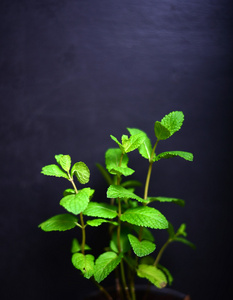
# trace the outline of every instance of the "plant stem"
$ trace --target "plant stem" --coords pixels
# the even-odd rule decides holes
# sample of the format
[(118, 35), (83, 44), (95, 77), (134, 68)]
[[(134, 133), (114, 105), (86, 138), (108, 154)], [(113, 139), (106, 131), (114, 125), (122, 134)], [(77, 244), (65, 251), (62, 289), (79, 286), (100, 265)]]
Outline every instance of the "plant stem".
[(159, 252), (153, 265), (156, 266), (157, 266), (157, 265), (159, 262), (162, 256), (162, 255), (169, 244), (173, 241), (172, 239), (168, 239), (167, 241), (162, 247)]
[(106, 289), (102, 286), (93, 278), (93, 281), (95, 284), (99, 289), (103, 294), (104, 292), (104, 294), (108, 300), (113, 300), (113, 299)]
[[(82, 237), (81, 250), (82, 254), (85, 254), (85, 246), (86, 240), (85, 225), (82, 212), (80, 214), (80, 219), (82, 231)], [(78, 191), (76, 186), (74, 182), (72, 177), (71, 177), (69, 173), (68, 172), (69, 180), (72, 184), (76, 194), (78, 194)]]
[(153, 158), (157, 145), (159, 141), (158, 138), (152, 150), (151, 155), (149, 161), (149, 166), (146, 180), (144, 192), (144, 199), (146, 200), (148, 196), (149, 185), (151, 176), (152, 169), (153, 163)]
[(121, 276), (124, 289), (126, 296), (128, 300), (132, 300), (131, 299), (129, 292), (129, 289), (126, 282), (125, 275), (123, 260), (121, 260), (120, 264), (121, 272)]

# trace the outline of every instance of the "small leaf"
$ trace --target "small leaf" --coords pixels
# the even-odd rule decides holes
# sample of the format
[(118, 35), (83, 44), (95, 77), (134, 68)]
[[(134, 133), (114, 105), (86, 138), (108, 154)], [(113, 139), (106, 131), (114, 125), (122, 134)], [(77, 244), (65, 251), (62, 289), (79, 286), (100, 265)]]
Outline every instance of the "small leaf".
[(67, 172), (69, 172), (71, 165), (71, 157), (68, 155), (62, 155), (59, 160), (59, 162), (62, 168)]
[(136, 180), (127, 180), (129, 181), (122, 182), (121, 185), (122, 186), (125, 188), (138, 187), (142, 186), (141, 182), (140, 182)]
[(154, 237), (150, 230), (147, 228), (134, 225), (133, 228), (138, 235), (140, 234), (141, 235), (141, 239), (150, 240), (148, 241), (154, 242)]
[(135, 135), (140, 133), (144, 136), (144, 140), (141, 145), (140, 145), (138, 149), (140, 154), (143, 155), (141, 156), (147, 159), (151, 159), (150, 158), (152, 151), (152, 147), (151, 142), (146, 133), (139, 129), (133, 128), (127, 128), (131, 135)]
[[(120, 240), (121, 252), (124, 253), (128, 252), (131, 248), (128, 237), (128, 235), (131, 231), (129, 227), (123, 226), (121, 227)], [(112, 242), (114, 243), (116, 248), (117, 248), (117, 252), (119, 252), (118, 247), (118, 241), (117, 230), (115, 229), (112, 234)]]
[(72, 255), (72, 262), (75, 268), (79, 269), (83, 273), (84, 277), (88, 279), (93, 275), (94, 271), (94, 256), (89, 254), (85, 255), (81, 253), (76, 253)]
[(174, 228), (172, 224), (169, 222), (168, 225), (167, 232), (168, 230), (169, 238), (174, 238), (175, 234)]
[(103, 223), (109, 223), (116, 226), (119, 224), (116, 222), (111, 221), (103, 219), (92, 219), (94, 220), (89, 220), (88, 219), (87, 224), (93, 227), (97, 227), (101, 225)]
[(109, 251), (102, 254), (97, 258), (94, 270), (94, 276), (95, 280), (99, 283), (107, 277), (117, 266), (120, 262), (122, 258), (122, 255), (119, 255), (119, 256), (114, 252)]
[(115, 167), (111, 169), (110, 168), (109, 172), (114, 175), (121, 175), (128, 176), (132, 175), (135, 171), (133, 169), (126, 167)]
[(122, 153), (124, 153), (124, 149), (122, 145), (117, 139), (117, 138), (112, 135), (110, 135), (111, 139), (117, 143)]
[(188, 152), (180, 151), (167, 151), (169, 152), (165, 152), (161, 153), (155, 157), (155, 160), (158, 161), (161, 159), (166, 159), (174, 157), (180, 157), (188, 161), (193, 161), (193, 154)]
[(196, 246), (191, 242), (184, 238), (180, 237), (177, 237), (173, 240), (176, 241), (180, 242), (184, 244), (185, 244), (193, 249), (196, 249)]
[(124, 148), (125, 153), (131, 152), (138, 148), (143, 142), (145, 139), (145, 135), (142, 133), (137, 133), (139, 134), (131, 135), (129, 139), (126, 135), (122, 136), (122, 144)]
[[(75, 238), (72, 240), (71, 253), (76, 253), (81, 251), (81, 246), (77, 239)], [(87, 245), (85, 243), (85, 250), (90, 250), (91, 248)]]
[(56, 165), (54, 164), (50, 164), (52, 165), (48, 165), (44, 167), (43, 166), (41, 173), (48, 176), (62, 177), (68, 179), (69, 179), (67, 174)]
[(185, 238), (187, 235), (187, 234), (185, 230), (186, 230), (186, 224), (183, 223), (183, 225), (182, 223), (178, 229), (176, 234), (179, 235), (183, 235)]
[(140, 202), (147, 202), (147, 201), (128, 190), (121, 186), (117, 185), (112, 185), (108, 188), (107, 193), (107, 198), (121, 198), (134, 199)]
[(171, 135), (170, 131), (165, 127), (160, 123), (162, 122), (156, 121), (154, 126), (155, 136), (156, 136), (158, 140), (164, 140), (168, 139)]
[(149, 197), (146, 199), (150, 202), (149, 203), (154, 201), (165, 202), (173, 202), (181, 206), (184, 206), (185, 205), (185, 201), (181, 199), (168, 197), (164, 197), (158, 196), (160, 197)]
[(60, 204), (61, 205), (68, 211), (76, 215), (82, 212), (87, 208), (89, 201), (91, 190), (90, 188), (85, 188), (81, 190), (79, 190), (78, 194), (70, 195), (68, 195), (61, 199)]
[(122, 158), (122, 151), (118, 148), (111, 148), (107, 150), (105, 154), (105, 160), (106, 168), (109, 170), (113, 169), (111, 168), (119, 167), (121, 163), (121, 168), (122, 167), (127, 167), (128, 162), (129, 160), (127, 154), (124, 154)]
[(69, 230), (75, 227), (78, 220), (77, 221), (77, 217), (70, 214), (61, 214), (52, 217), (46, 221), (40, 224), (39, 226), (42, 230), (47, 231), (64, 231)]
[(139, 257), (147, 256), (148, 255), (154, 251), (156, 247), (155, 244), (149, 241), (145, 240), (139, 241), (139, 239), (134, 236), (130, 234), (129, 233), (128, 237), (131, 245), (135, 254)]
[(164, 273), (156, 267), (152, 265), (140, 264), (138, 267), (137, 271), (137, 275), (142, 278), (146, 278), (147, 279), (158, 288), (163, 288), (165, 287), (167, 283), (167, 279)]
[(82, 162), (76, 162), (72, 168), (71, 173), (72, 177), (75, 174), (78, 180), (81, 184), (85, 184), (89, 182), (90, 175), (90, 171), (86, 164)]
[(172, 135), (180, 129), (183, 123), (184, 119), (184, 115), (182, 111), (173, 111), (167, 115), (161, 120), (161, 124), (169, 130), (171, 134)]
[(111, 219), (115, 218), (117, 215), (117, 209), (115, 206), (105, 203), (90, 202), (87, 207), (83, 213), (84, 215), (92, 217), (106, 218)]
[(134, 225), (142, 226), (157, 229), (166, 229), (168, 226), (168, 222), (164, 216), (157, 210), (153, 208), (145, 206), (143, 206), (144, 207), (131, 208), (127, 210), (121, 215), (120, 219)]
[(55, 155), (55, 158), (58, 164), (60, 165), (60, 158), (64, 155), (62, 154), (58, 154), (60, 155)]
[(159, 264), (158, 266), (157, 264), (158, 269), (162, 270), (162, 272), (166, 275), (167, 279), (169, 285), (172, 285), (173, 279), (173, 278), (169, 270), (163, 266)]
[(68, 195), (75, 194), (75, 190), (73, 189), (66, 189), (63, 193), (63, 195), (64, 197)]

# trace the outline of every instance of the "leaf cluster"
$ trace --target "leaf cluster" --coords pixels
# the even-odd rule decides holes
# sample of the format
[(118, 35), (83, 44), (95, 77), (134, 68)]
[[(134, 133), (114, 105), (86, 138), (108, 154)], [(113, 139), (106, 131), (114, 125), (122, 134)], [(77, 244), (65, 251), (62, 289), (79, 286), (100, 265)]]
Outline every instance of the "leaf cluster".
[[(105, 167), (97, 163), (98, 168), (108, 184), (105, 202), (98, 202), (94, 200), (94, 191), (91, 187), (78, 188), (82, 185), (89, 183), (90, 171), (86, 164), (81, 161), (72, 164), (70, 156), (61, 154), (55, 156), (56, 164), (48, 165), (42, 168), (42, 174), (49, 176), (62, 177), (69, 181), (72, 187), (65, 190), (59, 204), (65, 209), (66, 213), (54, 216), (43, 222), (38, 226), (45, 231), (64, 231), (76, 228), (81, 229), (80, 239), (73, 239), (71, 250), (73, 265), (88, 279), (92, 278), (98, 285), (113, 271), (119, 269), (120, 278), (122, 293), (128, 300), (135, 299), (134, 288), (129, 289), (128, 284), (133, 281), (134, 276), (145, 278), (152, 284), (160, 288), (172, 283), (172, 276), (167, 268), (159, 264), (162, 255), (167, 245), (174, 241), (181, 242), (189, 246), (195, 246), (186, 239), (186, 227), (183, 223), (176, 232), (171, 224), (163, 214), (150, 204), (158, 202), (169, 202), (184, 206), (184, 200), (175, 197), (155, 196), (148, 196), (149, 185), (152, 167), (154, 163), (164, 159), (179, 157), (188, 161), (193, 161), (192, 153), (181, 151), (169, 151), (156, 154), (157, 144), (169, 138), (182, 127), (184, 116), (181, 111), (174, 111), (154, 123), (155, 140), (153, 144), (145, 132), (136, 128), (127, 128), (130, 135), (122, 135), (121, 141), (111, 135), (111, 139), (116, 143), (117, 147), (108, 149), (105, 154)], [(97, 257), (85, 252), (93, 250), (86, 244), (86, 227), (98, 227), (104, 224), (109, 224), (109, 243), (105, 245), (104, 252)], [(139, 154), (148, 161), (149, 168), (143, 196), (136, 195), (135, 190), (142, 183), (127, 178), (135, 172), (129, 165), (129, 153), (138, 149)], [(168, 240), (162, 248), (157, 250), (154, 238), (154, 229), (162, 230), (166, 229), (168, 233)], [(157, 256), (153, 259), (151, 254), (157, 251)], [(125, 266), (128, 268), (128, 277), (126, 278)], [(107, 292), (105, 296), (109, 299)]]

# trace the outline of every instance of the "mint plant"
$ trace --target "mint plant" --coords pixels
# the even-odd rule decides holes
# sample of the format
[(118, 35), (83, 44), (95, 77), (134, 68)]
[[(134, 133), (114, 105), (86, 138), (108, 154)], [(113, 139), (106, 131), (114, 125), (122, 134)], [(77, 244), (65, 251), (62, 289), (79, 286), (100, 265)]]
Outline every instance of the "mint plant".
[[(163, 159), (179, 157), (189, 161), (193, 161), (193, 156), (190, 152), (178, 151), (168, 151), (157, 154), (156, 150), (159, 143), (169, 138), (182, 127), (184, 116), (181, 111), (174, 111), (165, 116), (161, 121), (156, 121), (154, 125), (155, 140), (153, 145), (145, 132), (135, 128), (127, 128), (130, 135), (122, 135), (121, 141), (111, 135), (111, 139), (115, 142), (116, 147), (108, 149), (105, 154), (105, 160), (106, 168), (99, 164), (96, 165), (109, 185), (106, 195), (108, 200), (104, 202), (98, 202), (94, 198), (94, 190), (89, 187), (81, 187), (89, 182), (90, 174), (89, 167), (83, 162), (77, 162), (72, 166), (70, 155), (55, 155), (57, 164), (52, 164), (42, 168), (42, 174), (50, 176), (62, 177), (70, 182), (70, 187), (64, 191), (60, 204), (67, 212), (54, 216), (39, 225), (43, 231), (64, 231), (77, 228), (81, 231), (79, 237), (73, 239), (71, 249), (73, 266), (77, 268), (84, 277), (93, 281), (105, 295), (108, 300), (114, 299), (102, 285), (102, 281), (115, 270), (117, 293), (121, 299), (136, 300), (135, 285), (135, 276), (145, 278), (159, 289), (171, 284), (173, 279), (167, 268), (160, 264), (161, 257), (169, 244), (176, 241), (194, 247), (192, 243), (187, 240), (186, 225), (182, 223), (176, 232), (172, 225), (160, 211), (155, 208), (157, 202), (171, 202), (183, 206), (185, 201), (178, 198), (159, 196), (149, 196), (149, 188), (153, 164)], [(104, 252), (96, 258), (92, 251), (93, 245), (87, 245), (86, 227), (101, 227), (105, 223), (109, 223), (109, 243), (104, 245)], [(142, 185), (139, 181), (128, 179), (135, 172), (129, 165), (129, 153), (136, 150), (148, 162), (148, 171), (145, 178), (144, 193), (141, 197), (135, 193), (136, 187)], [(154, 229), (166, 230), (168, 234), (167, 242), (157, 251), (154, 237)], [(151, 254), (156, 252), (155, 257)]]

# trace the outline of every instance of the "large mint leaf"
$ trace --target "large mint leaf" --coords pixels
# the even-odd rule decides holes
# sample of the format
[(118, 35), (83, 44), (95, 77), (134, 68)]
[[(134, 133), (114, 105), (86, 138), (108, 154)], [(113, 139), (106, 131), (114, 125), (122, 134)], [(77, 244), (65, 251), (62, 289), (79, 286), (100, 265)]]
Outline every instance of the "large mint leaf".
[(184, 115), (182, 111), (173, 111), (167, 115), (161, 120), (161, 124), (169, 130), (171, 134), (172, 135), (180, 129), (183, 123), (184, 119)]
[(121, 186), (117, 185), (112, 185), (108, 188), (107, 193), (107, 198), (121, 198), (134, 199), (140, 202), (147, 202), (144, 199), (138, 196), (132, 192), (128, 190)]
[(185, 205), (185, 201), (181, 199), (177, 198), (167, 197), (163, 197), (159, 196), (157, 197), (149, 197), (146, 199), (150, 202), (156, 201), (163, 202), (173, 202), (181, 206), (184, 206)]
[(166, 127), (161, 124), (161, 122), (157, 121), (156, 121), (154, 126), (155, 136), (156, 136), (158, 140), (164, 140), (168, 139), (171, 135), (170, 131)]
[(89, 188), (85, 188), (81, 190), (79, 190), (78, 194), (68, 195), (61, 199), (60, 204), (61, 205), (68, 211), (76, 215), (82, 212), (86, 209), (88, 205), (91, 192), (91, 189)]
[(141, 134), (144, 136), (144, 140), (141, 145), (140, 145), (138, 149), (140, 154), (145, 158), (149, 160), (152, 152), (152, 147), (151, 142), (146, 133), (143, 131), (139, 129), (133, 128), (127, 128), (131, 135), (135, 135), (140, 133)]
[(89, 254), (85, 255), (81, 253), (74, 253), (72, 256), (72, 262), (75, 268), (79, 269), (83, 273), (84, 277), (88, 279), (93, 275), (94, 271), (94, 256)]
[(167, 151), (169, 152), (165, 152), (161, 153), (155, 157), (156, 162), (157, 161), (163, 158), (166, 159), (174, 157), (180, 157), (184, 159), (189, 161), (193, 161), (193, 154), (188, 152), (180, 151)]
[(76, 176), (78, 180), (81, 184), (85, 184), (89, 182), (90, 175), (90, 171), (86, 164), (83, 162), (76, 162), (72, 168), (71, 173), (72, 177), (73, 175), (77, 175)]
[(142, 278), (146, 278), (147, 279), (158, 288), (164, 288), (167, 284), (167, 279), (164, 273), (156, 267), (152, 265), (140, 264), (138, 267), (137, 271), (137, 275)]
[(116, 217), (117, 215), (117, 209), (116, 207), (106, 203), (104, 203), (90, 202), (87, 207), (83, 213), (84, 215), (93, 217), (104, 218), (112, 219)]
[(135, 254), (139, 257), (147, 256), (148, 255), (154, 251), (156, 247), (155, 244), (150, 241), (145, 240), (139, 241), (140, 240), (136, 237), (130, 234), (129, 233), (128, 237), (131, 245)]
[(48, 176), (62, 177), (68, 179), (69, 179), (67, 174), (56, 165), (54, 164), (50, 164), (52, 165), (48, 165), (44, 167), (43, 166), (41, 173)]
[(129, 223), (135, 225), (152, 228), (155, 229), (166, 229), (168, 226), (168, 222), (164, 216), (157, 210), (153, 208), (145, 206), (141, 207), (132, 208), (127, 210), (121, 215), (120, 219)]
[(77, 223), (77, 217), (70, 214), (62, 214), (54, 216), (40, 224), (39, 226), (42, 230), (47, 231), (64, 231), (69, 230), (75, 227)]
[(119, 255), (119, 256), (114, 252), (109, 251), (102, 254), (97, 258), (94, 270), (94, 276), (95, 280), (99, 283), (107, 277), (117, 266), (120, 262), (122, 258), (122, 255)]
[(68, 155), (63, 155), (62, 157), (61, 155), (59, 162), (60, 160), (60, 164), (63, 169), (67, 172), (69, 172), (71, 165), (71, 157)]

